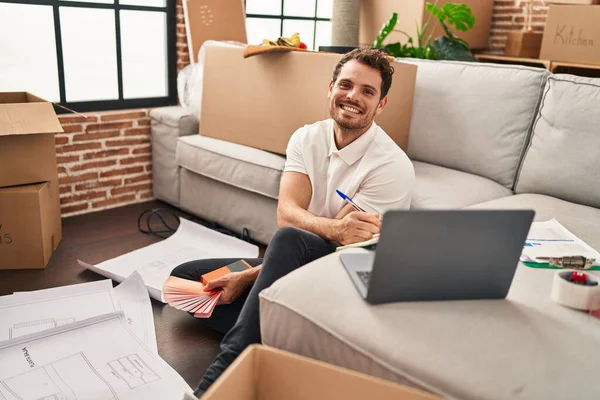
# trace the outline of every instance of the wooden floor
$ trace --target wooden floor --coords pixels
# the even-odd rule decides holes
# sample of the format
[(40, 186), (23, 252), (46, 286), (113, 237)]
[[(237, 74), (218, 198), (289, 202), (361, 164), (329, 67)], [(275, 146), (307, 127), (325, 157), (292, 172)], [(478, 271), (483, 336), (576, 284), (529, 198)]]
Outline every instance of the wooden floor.
[[(77, 265), (77, 258), (91, 263), (98, 263), (159, 241), (162, 239), (138, 232), (137, 223), (138, 216), (146, 209), (157, 208), (166, 208), (176, 211), (180, 215), (186, 215), (161, 202), (154, 201), (125, 207), (72, 217), (63, 219), (63, 239), (45, 270), (0, 271), (0, 295), (12, 294), (17, 291), (28, 291), (106, 279)], [(168, 363), (184, 378), (191, 387), (195, 388), (206, 369), (218, 352), (221, 335), (204, 327), (194, 318), (186, 313), (152, 300), (159, 354)]]

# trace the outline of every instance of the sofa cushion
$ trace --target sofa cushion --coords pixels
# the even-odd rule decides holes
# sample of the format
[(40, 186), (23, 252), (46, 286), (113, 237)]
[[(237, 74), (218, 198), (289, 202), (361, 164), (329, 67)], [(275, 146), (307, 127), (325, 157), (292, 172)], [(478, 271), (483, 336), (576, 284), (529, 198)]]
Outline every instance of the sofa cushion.
[(553, 75), (547, 82), (538, 114), (534, 126), (532, 139), (525, 156), (516, 187), (516, 193), (533, 193), (546, 194), (577, 203), (596, 207), (600, 207), (600, 79), (585, 78), (567, 75)]
[(180, 138), (177, 145), (176, 160), (179, 165), (188, 170), (212, 179), (252, 192), (275, 199), (278, 199), (279, 184), (285, 161), (284, 157), (261, 150), (241, 145), (199, 135), (193, 135)]
[(600, 209), (582, 205), (562, 200), (557, 198), (544, 195), (534, 194), (519, 194), (509, 197), (503, 198), (472, 206), (469, 208), (488, 209), (532, 209), (536, 210), (535, 221), (546, 221), (550, 219), (555, 218), (570, 231), (579, 237), (589, 245), (600, 252), (600, 231), (598, 228), (600, 225)]
[(277, 220), (276, 216), (277, 200), (236, 187), (201, 175), (182, 168), (180, 175), (181, 187), (180, 208), (205, 219), (216, 223), (238, 234), (244, 233), (244, 228), (248, 229), (250, 238), (254, 241), (265, 244), (269, 243), (277, 229)]
[[(597, 366), (600, 362), (600, 333), (598, 322), (585, 313), (563, 307), (552, 301), (550, 295), (554, 270), (529, 268), (519, 263), (507, 300), (416, 302), (401, 302), (372, 306), (362, 299), (342, 265), (337, 252), (309, 264), (280, 279), (260, 293), (261, 338), (264, 344), (386, 379), (405, 382), (454, 398), (469, 400), (533, 399), (600, 398), (600, 385), (589, 383), (597, 380)], [(367, 250), (348, 249), (343, 252), (363, 252)]]
[(503, 197), (512, 195), (512, 191), (492, 180), (468, 173), (413, 160), (416, 179), (416, 183), (412, 193), (411, 209), (440, 209), (459, 208)]
[(418, 66), (417, 77), (408, 149), (409, 158), (471, 173), (491, 179), (512, 190), (517, 169), (525, 147), (542, 89), (549, 73), (542, 69), (507, 65), (442, 61), (408, 60)]

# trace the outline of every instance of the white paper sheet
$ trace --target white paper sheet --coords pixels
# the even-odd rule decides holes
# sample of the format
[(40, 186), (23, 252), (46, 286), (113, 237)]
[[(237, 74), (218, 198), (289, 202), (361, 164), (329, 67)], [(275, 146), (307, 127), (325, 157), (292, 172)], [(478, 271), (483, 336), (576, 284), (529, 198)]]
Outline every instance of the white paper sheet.
[(118, 301), (120, 310), (124, 312), (125, 317), (133, 333), (150, 349), (156, 353), (158, 352), (154, 321), (151, 302), (144, 282), (140, 274), (135, 270), (127, 279), (114, 288), (115, 296)]
[(223, 234), (187, 220), (180, 217), (181, 222), (177, 231), (170, 237), (162, 241), (101, 263), (96, 265), (92, 265), (79, 260), (80, 265), (118, 282), (124, 281), (133, 271), (138, 271), (142, 277), (151, 297), (162, 302), (162, 286), (174, 268), (187, 261), (212, 258), (256, 258), (258, 254), (258, 247), (234, 237)]
[(521, 257), (521, 261), (536, 262), (547, 262), (538, 260), (537, 257), (557, 257), (581, 255), (587, 258), (596, 258), (594, 265), (600, 265), (600, 253), (599, 253), (565, 228), (555, 219), (542, 222), (534, 222), (531, 227)]
[(145, 400), (149, 399), (180, 400), (185, 393), (192, 393), (191, 389), (179, 375), (156, 354), (143, 345), (128, 328), (125, 316), (121, 313), (111, 313), (3, 342), (0, 345), (0, 399), (7, 400), (57, 399), (64, 400), (115, 400)]
[(5, 340), (79, 321), (92, 317), (118, 311), (119, 307), (113, 291), (111, 280), (102, 281), (23, 293), (0, 297), (0, 340)]
[(130, 328), (146, 346), (155, 352), (158, 352), (151, 302), (141, 276), (137, 273), (133, 273), (129, 278), (113, 289), (111, 280), (100, 281), (46, 289), (30, 292), (17, 292), (12, 296), (0, 297), (0, 340), (4, 340), (14, 337), (55, 327), (64, 324), (116, 311), (123, 311)]

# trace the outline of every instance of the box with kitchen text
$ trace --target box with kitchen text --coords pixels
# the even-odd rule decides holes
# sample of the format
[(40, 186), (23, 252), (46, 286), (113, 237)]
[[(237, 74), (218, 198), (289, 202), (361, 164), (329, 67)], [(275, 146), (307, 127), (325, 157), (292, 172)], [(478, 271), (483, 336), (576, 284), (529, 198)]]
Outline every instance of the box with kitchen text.
[(588, 64), (600, 64), (600, 5), (567, 5), (551, 4), (549, 10), (544, 32), (540, 54), (540, 58), (549, 60)]

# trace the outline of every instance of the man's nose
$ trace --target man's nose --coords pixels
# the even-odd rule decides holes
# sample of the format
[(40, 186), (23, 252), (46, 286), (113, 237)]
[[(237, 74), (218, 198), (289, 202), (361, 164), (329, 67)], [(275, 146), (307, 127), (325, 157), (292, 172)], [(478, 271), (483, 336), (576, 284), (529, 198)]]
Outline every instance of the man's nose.
[(358, 98), (359, 93), (358, 92), (356, 88), (354, 88), (348, 91), (346, 96), (348, 100), (352, 101), (356, 101)]

